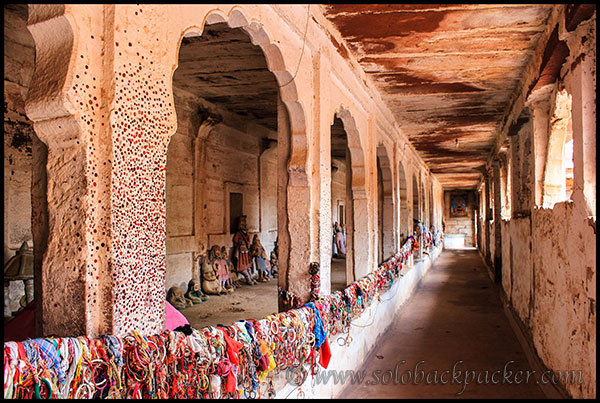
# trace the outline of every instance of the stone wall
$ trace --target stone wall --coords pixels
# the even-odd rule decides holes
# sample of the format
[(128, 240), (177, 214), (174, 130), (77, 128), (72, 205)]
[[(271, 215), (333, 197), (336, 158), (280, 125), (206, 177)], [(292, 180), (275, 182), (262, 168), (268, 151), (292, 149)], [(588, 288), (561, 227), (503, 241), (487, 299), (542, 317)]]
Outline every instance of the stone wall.
[[(482, 209), (490, 214), (492, 210), (491, 197), (495, 199), (494, 209), (502, 209), (505, 218), (485, 228), (486, 222), (481, 222), (481, 252), (501, 273), (500, 283), (511, 309), (519, 319), (526, 335), (544, 366), (553, 371), (575, 371), (577, 379), (561, 379), (558, 387), (573, 398), (591, 398), (596, 396), (596, 273), (595, 158), (595, 78), (595, 12), (586, 16), (578, 15), (579, 21), (573, 22), (574, 14), (566, 13), (558, 16), (555, 27), (561, 46), (569, 50), (551, 74), (545, 65), (532, 70), (525, 80), (531, 83), (524, 102), (512, 110), (513, 120), (506, 127), (506, 135), (498, 138), (499, 154), (507, 152), (508, 158), (495, 154), (490, 157), (488, 175), (479, 187)], [(555, 130), (559, 114), (563, 126), (572, 130), (573, 146), (573, 193), (562, 192), (559, 198), (548, 197), (557, 188), (563, 187), (567, 173), (560, 169), (550, 169), (562, 166), (563, 155), (552, 150), (561, 147), (566, 138)], [(503, 170), (511, 172), (504, 189), (495, 189), (492, 195), (487, 194), (489, 183), (503, 183), (499, 176)], [(495, 243), (496, 225), (500, 225), (501, 243)], [(544, 54), (555, 56), (551, 47)], [(500, 261), (493, 260), (494, 255), (502, 256)]]
[(595, 393), (595, 386), (590, 380), (595, 379), (595, 362), (581, 357), (593, 358), (596, 353), (595, 339), (596, 335), (596, 275), (595, 220), (588, 217), (570, 201), (555, 204), (553, 209), (535, 208), (531, 217), (510, 220), (503, 225), (503, 238), (508, 240), (503, 249), (502, 284), (508, 300), (522, 322), (539, 356), (547, 367), (556, 370), (569, 370), (582, 371), (583, 384), (565, 385), (572, 396), (589, 396)]
[(241, 193), (243, 200), (243, 212), (246, 216), (250, 236), (257, 234), (268, 255), (273, 248), (277, 235), (277, 143), (272, 141), (269, 148), (263, 149), (263, 138), (276, 139), (277, 133), (248, 121), (243, 121), (224, 110), (219, 110), (219, 115), (226, 117), (224, 122), (213, 126), (204, 139), (199, 137), (198, 109), (206, 106), (207, 101), (181, 90), (175, 89), (175, 102), (178, 118), (178, 129), (170, 140), (167, 160), (166, 197), (167, 225), (167, 267), (165, 284), (166, 290), (175, 285), (185, 290), (188, 282), (198, 268), (195, 258), (199, 254), (205, 254), (213, 245), (226, 246), (230, 251), (233, 235), (230, 231), (229, 212), (229, 192)]
[(33, 130), (32, 123), (25, 114), (25, 102), (32, 73), (35, 54), (33, 39), (25, 27), (27, 15), (26, 6), (20, 5), (4, 6), (4, 170), (4, 264), (15, 254), (23, 242), (27, 242), (29, 247), (33, 247), (33, 239), (31, 223), (32, 206), (31, 199), (32, 167), (33, 162), (32, 139), (35, 134)]
[(532, 269), (532, 263), (531, 220), (528, 216), (524, 218), (510, 220), (507, 227), (509, 232), (505, 234), (508, 241), (505, 245), (509, 251), (509, 260), (502, 265), (507, 267), (506, 273), (510, 283), (510, 288), (511, 302), (514, 309), (522, 320), (528, 321), (531, 314), (531, 288), (533, 276)]
[[(533, 244), (531, 269), (533, 274), (527, 289), (531, 291), (530, 310), (530, 317), (520, 315), (529, 330), (538, 354), (547, 366), (554, 369), (569, 369), (581, 371), (583, 384), (566, 384), (567, 390), (574, 397), (590, 397), (596, 394), (596, 370), (595, 366), (596, 348), (596, 242), (595, 219), (588, 218), (574, 203), (564, 202), (553, 205), (553, 209), (537, 209), (533, 210), (531, 239)], [(515, 271), (527, 270), (527, 266), (516, 264)]]

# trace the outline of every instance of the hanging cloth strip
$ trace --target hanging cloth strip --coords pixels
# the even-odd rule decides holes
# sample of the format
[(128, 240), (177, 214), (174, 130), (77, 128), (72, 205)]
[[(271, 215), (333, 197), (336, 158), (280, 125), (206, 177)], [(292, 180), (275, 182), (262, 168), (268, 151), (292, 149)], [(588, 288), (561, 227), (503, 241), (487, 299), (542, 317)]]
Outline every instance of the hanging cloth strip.
[(120, 341), (116, 336), (111, 335), (107, 335), (103, 337), (103, 338), (111, 353), (116, 365), (119, 367), (123, 366), (123, 357), (121, 351), (121, 347), (122, 343)]
[(313, 332), (315, 336), (315, 348), (320, 350), (320, 354), (319, 363), (323, 368), (327, 369), (331, 356), (331, 352), (326, 332), (324, 328), (323, 323), (320, 312), (312, 301), (304, 305), (310, 307), (314, 311), (315, 315), (315, 323)]
[(18, 360), (19, 352), (18, 342), (4, 342), (4, 395), (5, 399), (13, 398), (15, 386), (15, 379), (18, 372), (19, 358)]
[(320, 313), (313, 302), (310, 302), (304, 305), (313, 310), (315, 315), (315, 323), (313, 332), (315, 336), (315, 348), (318, 349), (324, 342), (327, 337), (327, 333), (324, 329), (323, 324)]
[(65, 338), (64, 344), (67, 344), (67, 347), (71, 350), (70, 354), (71, 358), (71, 363), (69, 367), (65, 382), (63, 386), (59, 391), (58, 397), (63, 399), (68, 398), (71, 391), (71, 382), (75, 376), (77, 371), (81, 364), (83, 350), (78, 339), (69, 337), (70, 338)]
[(319, 363), (323, 368), (327, 369), (329, 363), (331, 358), (331, 352), (329, 343), (328, 338), (325, 338), (325, 339), (320, 349), (320, 354)]
[[(217, 329), (221, 331), (226, 343), (227, 353), (229, 357), (230, 362), (236, 366), (239, 366), (239, 361), (238, 354), (239, 350), (243, 347), (243, 344), (236, 341), (228, 336), (224, 328), (218, 327)], [(228, 393), (232, 393), (235, 391), (237, 382), (236, 377), (233, 370), (227, 375), (226, 390)]]

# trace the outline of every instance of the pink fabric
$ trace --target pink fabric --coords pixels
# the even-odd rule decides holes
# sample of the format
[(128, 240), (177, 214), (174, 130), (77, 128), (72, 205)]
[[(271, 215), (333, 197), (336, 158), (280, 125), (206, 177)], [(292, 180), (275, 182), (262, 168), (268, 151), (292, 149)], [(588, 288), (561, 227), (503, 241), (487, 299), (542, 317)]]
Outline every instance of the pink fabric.
[(338, 249), (341, 253), (345, 255), (346, 253), (345, 241), (344, 240), (343, 234), (340, 230), (336, 235), (336, 245)]
[(226, 261), (223, 259), (217, 259), (213, 262), (213, 266), (216, 266), (215, 274), (220, 281), (226, 281), (232, 278), (229, 268)]
[(180, 326), (185, 325), (189, 323), (185, 316), (181, 313), (167, 301), (165, 301), (166, 305), (166, 313), (165, 330), (173, 330)]

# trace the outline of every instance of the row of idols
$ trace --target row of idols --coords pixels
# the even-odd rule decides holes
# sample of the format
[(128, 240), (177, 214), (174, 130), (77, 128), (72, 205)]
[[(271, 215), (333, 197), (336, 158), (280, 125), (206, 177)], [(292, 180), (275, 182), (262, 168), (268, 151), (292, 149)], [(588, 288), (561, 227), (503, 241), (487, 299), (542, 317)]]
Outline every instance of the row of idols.
[(200, 255), (197, 259), (200, 275), (194, 275), (188, 284), (188, 288), (186, 294), (177, 286), (171, 287), (167, 294), (167, 299), (176, 309), (183, 309), (207, 300), (209, 295), (221, 295), (230, 293), (243, 284), (254, 285), (258, 282), (266, 282), (278, 274), (278, 247), (277, 240), (268, 258), (264, 247), (256, 233), (250, 243), (245, 217), (242, 215), (237, 231), (232, 239), (233, 243), (231, 258), (226, 247), (217, 245), (212, 246), (206, 255)]

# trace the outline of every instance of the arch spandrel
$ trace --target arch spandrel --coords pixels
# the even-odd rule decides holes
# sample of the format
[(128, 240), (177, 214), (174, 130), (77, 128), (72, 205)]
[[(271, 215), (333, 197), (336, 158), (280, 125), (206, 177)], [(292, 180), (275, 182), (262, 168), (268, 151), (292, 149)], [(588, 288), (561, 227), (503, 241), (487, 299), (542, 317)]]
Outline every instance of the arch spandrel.
[[(45, 5), (28, 5), (28, 29), (34, 40), (36, 51), (36, 60), (25, 107), (28, 118), (34, 122), (70, 117), (76, 113), (76, 109), (69, 101), (67, 97), (67, 83), (75, 45), (75, 37), (74, 28), (68, 16), (64, 14), (64, 7), (52, 7)], [(46, 137), (47, 132), (52, 130), (50, 125), (47, 130), (41, 131), (38, 135), (43, 142), (50, 143)], [(60, 133), (57, 126), (55, 132)]]

